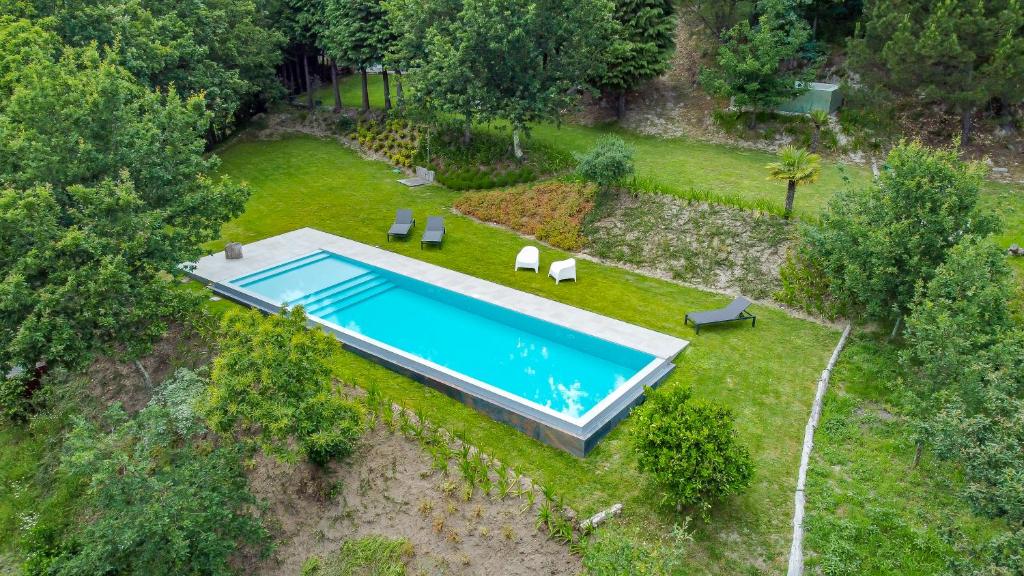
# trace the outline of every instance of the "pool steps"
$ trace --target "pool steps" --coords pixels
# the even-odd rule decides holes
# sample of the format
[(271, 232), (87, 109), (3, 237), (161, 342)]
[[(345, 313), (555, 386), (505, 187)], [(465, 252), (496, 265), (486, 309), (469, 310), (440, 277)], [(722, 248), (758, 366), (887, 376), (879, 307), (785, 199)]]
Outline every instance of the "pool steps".
[(289, 304), (289, 306), (303, 305), (308, 315), (323, 318), (383, 293), (395, 287), (393, 283), (373, 272), (367, 272), (312, 293)]
[(320, 251), (294, 261), (285, 266), (273, 268), (242, 277), (232, 283), (243, 288), (250, 285), (255, 282), (293, 270), (310, 265), (330, 257), (330, 253), (324, 251)]

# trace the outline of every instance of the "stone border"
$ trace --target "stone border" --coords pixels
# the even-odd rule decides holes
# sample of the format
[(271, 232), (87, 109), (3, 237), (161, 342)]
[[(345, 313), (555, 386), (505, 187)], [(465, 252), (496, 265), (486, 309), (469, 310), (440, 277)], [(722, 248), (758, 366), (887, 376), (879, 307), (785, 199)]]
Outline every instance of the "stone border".
[(826, 367), (819, 378), (815, 397), (812, 406), (811, 414), (806, 426), (797, 483), (794, 498), (795, 507), (793, 521), (793, 536), (789, 559), (787, 576), (801, 576), (803, 572), (803, 544), (804, 532), (803, 523), (806, 499), (805, 494), (805, 485), (810, 456), (813, 448), (814, 434), (820, 419), (824, 397), (827, 392), (832, 372), (852, 330), (848, 323)]

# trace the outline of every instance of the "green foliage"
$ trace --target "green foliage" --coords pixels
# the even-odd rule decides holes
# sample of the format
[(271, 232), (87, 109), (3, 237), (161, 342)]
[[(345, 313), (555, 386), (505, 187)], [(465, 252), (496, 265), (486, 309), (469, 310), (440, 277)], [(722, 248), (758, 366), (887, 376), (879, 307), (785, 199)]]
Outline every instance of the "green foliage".
[(868, 82), (905, 96), (943, 104), (959, 113), (963, 118), (962, 137), (966, 140), (970, 132), (970, 118), (975, 108), (995, 97), (1010, 105), (1024, 101), (1024, 7), (1016, 0), (978, 2), (967, 0), (949, 0), (941, 2), (926, 0), (876, 0), (865, 4), (863, 25), (849, 43), (852, 65)]
[(110, 408), (100, 423), (79, 419), (65, 441), (59, 472), (66, 482), (78, 483), (83, 490), (78, 504), (82, 509), (66, 533), (44, 524), (36, 524), (29, 537), (26, 574), (200, 574), (225, 575), (234, 573), (227, 562), (241, 545), (263, 547), (269, 535), (249, 511), (256, 502), (249, 492), (238, 447), (180, 434), (182, 429), (192, 432), (204, 430), (196, 416), (185, 417), (202, 389), (193, 375), (180, 371), (152, 402), (132, 419), (116, 404)]
[(638, 533), (615, 526), (605, 529), (585, 542), (582, 557), (586, 576), (667, 576), (685, 571), (684, 561), (687, 557), (688, 548), (693, 544), (693, 536), (688, 530), (689, 517), (683, 525), (675, 525), (669, 534), (656, 538), (648, 533)]
[(614, 8), (615, 30), (613, 39), (608, 49), (603, 73), (594, 81), (601, 90), (611, 91), (624, 98), (624, 92), (644, 82), (659, 76), (669, 69), (670, 61), (675, 45), (675, 22), (673, 1), (668, 0), (616, 0)]
[(844, 315), (844, 308), (841, 302), (837, 301), (830, 292), (830, 283), (820, 267), (808, 255), (805, 250), (798, 247), (789, 253), (779, 272), (782, 288), (774, 295), (775, 299), (784, 304), (832, 320)]
[(794, 68), (783, 64), (799, 58), (801, 48), (811, 35), (806, 23), (792, 12), (793, 8), (788, 1), (779, 0), (767, 3), (754, 26), (748, 21), (741, 21), (723, 35), (723, 43), (718, 52), (715, 67), (706, 67), (701, 72), (700, 81), (707, 91), (717, 96), (731, 98), (734, 106), (759, 110), (770, 109), (787, 100), (800, 94), (802, 90), (797, 84), (813, 79), (817, 64)]
[(1016, 526), (1024, 526), (1024, 458), (1020, 449), (1024, 446), (1024, 402), (1024, 331), (1011, 319), (1008, 304), (1014, 292), (1012, 277), (1001, 250), (990, 242), (969, 237), (953, 247), (933, 277), (921, 291), (907, 322), (907, 349), (902, 357), (913, 377), (910, 382), (923, 439), (929, 441), (938, 456), (962, 463), (968, 484), (965, 496), (978, 511), (990, 516), (1004, 516)]
[(792, 216), (795, 193), (798, 185), (814, 183), (820, 175), (821, 169), (821, 156), (809, 152), (805, 149), (786, 146), (778, 151), (778, 161), (766, 165), (769, 180), (786, 181), (788, 188), (785, 205), (784, 217)]
[[(294, 458), (300, 449), (313, 463), (324, 465), (331, 459), (347, 456), (352, 451), (361, 431), (361, 414), (356, 406), (344, 400), (333, 387), (327, 361), (337, 348), (337, 343), (323, 331), (307, 329), (305, 315), (300, 307), (284, 314), (264, 317), (257, 311), (234, 311), (224, 316), (221, 326), (220, 353), (214, 361), (211, 384), (202, 403), (202, 410), (213, 430), (224, 433), (252, 434), (266, 452), (288, 460)], [(292, 446), (292, 439), (299, 444), (299, 450)]]
[(149, 0), (126, 2), (118, 0), (92, 0), (68, 6), (62, 3), (36, 3), (41, 9), (36, 15), (40, 18), (48, 17), (48, 24), (68, 46), (83, 47), (96, 43), (143, 85), (153, 89), (165, 90), (172, 85), (184, 95), (205, 95), (204, 102), (212, 114), (212, 130), (221, 132), (231, 125), (235, 114), (246, 111), (259, 98), (276, 96), (279, 89), (276, 73), (283, 38), (274, 28), (260, 3), (249, 0), (211, 0), (198, 4)]
[(303, 565), (303, 576), (405, 576), (413, 554), (413, 546), (405, 539), (393, 539), (382, 536), (370, 536), (362, 538), (349, 540), (342, 543), (339, 550), (325, 558), (311, 557)]
[(372, 65), (382, 63), (386, 52), (394, 41), (393, 33), (383, 3), (378, 0), (323, 0), (324, 18), (324, 28), (319, 35), (319, 40), (327, 53), (341, 65), (362, 69)]
[(741, 492), (750, 484), (754, 471), (753, 462), (747, 449), (738, 443), (734, 429), (734, 421), (731, 411), (704, 400), (693, 398), (692, 390), (684, 386), (666, 386), (648, 394), (647, 401), (634, 412), (633, 447), (638, 459), (638, 469), (651, 475), (654, 481), (666, 491), (667, 500), (671, 503), (708, 507), (714, 501)]
[(556, 118), (576, 101), (577, 89), (583, 80), (597, 75), (604, 46), (612, 30), (611, 5), (605, 0), (560, 0), (538, 3), (527, 0), (485, 0), (468, 2), (443, 0), (392, 0), (386, 4), (399, 38), (396, 52), (405, 63), (411, 103), (422, 111), (462, 116), (468, 131), (473, 121), (507, 120), (516, 131), (524, 131), (529, 122)]
[(0, 252), (0, 338), (6, 343), (0, 350), (0, 374), (15, 366), (33, 366), (43, 358), (53, 368), (81, 369), (97, 353), (138, 357), (164, 331), (166, 318), (189, 306), (192, 299), (184, 291), (170, 289), (170, 280), (182, 276), (178, 263), (192, 261), (202, 254), (200, 245), (218, 236), (221, 223), (241, 212), (248, 191), (242, 185), (208, 176), (218, 167), (216, 158), (204, 158), (204, 137), (209, 116), (200, 97), (181, 98), (173, 91), (155, 92), (138, 85), (126, 70), (90, 49), (65, 50), (60, 60), (34, 59), (23, 71), (9, 98), (0, 102)]
[(915, 141), (893, 148), (879, 177), (868, 187), (843, 190), (833, 197), (819, 227), (804, 229), (805, 256), (828, 278), (830, 293), (846, 311), (877, 320), (894, 320), (903, 316), (913, 301), (918, 284), (928, 281), (945, 258), (947, 250), (966, 234), (983, 235), (995, 229), (998, 223), (978, 210), (978, 198), (983, 172), (981, 164), (961, 162), (956, 149), (930, 149)]
[(577, 172), (583, 179), (605, 187), (611, 186), (620, 182), (634, 173), (633, 152), (621, 138), (610, 136), (599, 141), (591, 151), (580, 157)]

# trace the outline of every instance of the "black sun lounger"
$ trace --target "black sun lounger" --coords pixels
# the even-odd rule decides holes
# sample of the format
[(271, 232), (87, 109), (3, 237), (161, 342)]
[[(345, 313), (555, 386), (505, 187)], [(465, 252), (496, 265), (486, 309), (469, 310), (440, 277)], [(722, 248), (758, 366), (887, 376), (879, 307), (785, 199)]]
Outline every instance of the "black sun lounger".
[(702, 326), (729, 322), (751, 320), (753, 328), (756, 324), (756, 316), (745, 310), (752, 304), (749, 300), (743, 297), (738, 297), (725, 308), (714, 310), (693, 312), (687, 313), (684, 319), (684, 324), (692, 322), (698, 335)]
[(444, 217), (436, 216), (431, 216), (428, 220), (421, 242), (421, 249), (426, 245), (430, 244), (434, 245), (441, 246), (445, 235)]
[(393, 237), (403, 238), (407, 237), (411, 229), (415, 224), (415, 220), (412, 216), (412, 211), (408, 209), (399, 209), (396, 212), (395, 220), (387, 233), (388, 242)]

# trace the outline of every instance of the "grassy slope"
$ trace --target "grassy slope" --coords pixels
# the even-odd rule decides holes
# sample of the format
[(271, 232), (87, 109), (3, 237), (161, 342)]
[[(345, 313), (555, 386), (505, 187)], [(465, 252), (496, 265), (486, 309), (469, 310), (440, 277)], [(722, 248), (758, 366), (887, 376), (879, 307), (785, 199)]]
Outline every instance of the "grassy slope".
[(951, 469), (926, 454), (918, 468), (911, 469), (914, 447), (906, 420), (886, 410), (890, 384), (899, 376), (894, 348), (860, 336), (851, 342), (836, 370), (824, 408), (808, 478), (807, 554), (809, 568), (828, 575), (931, 575), (943, 572), (946, 558), (954, 552), (939, 534), (943, 526), (955, 526), (980, 539), (1000, 526), (973, 515), (956, 495), (960, 482)]
[[(364, 161), (338, 144), (301, 137), (274, 142), (239, 143), (222, 152), (223, 172), (249, 182), (254, 192), (244, 216), (224, 227), (222, 240), (246, 242), (303, 226), (312, 226), (457, 270), (693, 340), (691, 348), (678, 360), (679, 368), (669, 379), (670, 385), (694, 384), (700, 394), (730, 406), (737, 412), (740, 433), (756, 459), (758, 471), (751, 491), (715, 509), (710, 526), (699, 526), (691, 573), (733, 574), (755, 572), (757, 565), (774, 574), (784, 566), (793, 488), (801, 438), (815, 380), (837, 339), (836, 331), (764, 307), (756, 310), (761, 320), (755, 330), (739, 327), (710, 330), (698, 337), (680, 321), (685, 310), (722, 306), (726, 298), (584, 261), (580, 262), (580, 283), (557, 286), (538, 274), (512, 272), (510, 264), (524, 241), (514, 234), (447, 213), (456, 194), (439, 188), (408, 189), (394, 182), (394, 176), (386, 164)], [(592, 513), (617, 501), (626, 503), (626, 521), (655, 532), (677, 519), (654, 510), (656, 498), (643, 484), (628, 453), (629, 420), (617, 428), (585, 461), (542, 445), (416, 383), (351, 354), (339, 353), (333, 362), (340, 378), (360, 384), (376, 383), (399, 402), (424, 411), (429, 418), (453, 430), (464, 430), (472, 442), (550, 487), (583, 513)], [(421, 251), (417, 242), (385, 243), (384, 232), (397, 207), (411, 207), (421, 222), (429, 214), (447, 214), (448, 239), (442, 251)], [(542, 257), (545, 263), (564, 254), (546, 250)]]

